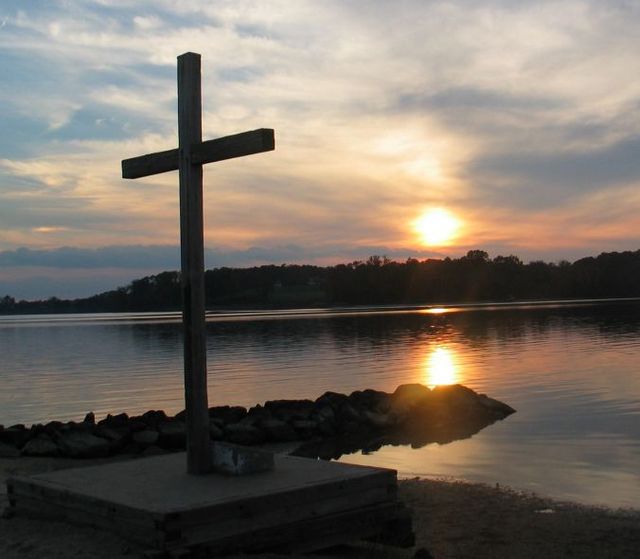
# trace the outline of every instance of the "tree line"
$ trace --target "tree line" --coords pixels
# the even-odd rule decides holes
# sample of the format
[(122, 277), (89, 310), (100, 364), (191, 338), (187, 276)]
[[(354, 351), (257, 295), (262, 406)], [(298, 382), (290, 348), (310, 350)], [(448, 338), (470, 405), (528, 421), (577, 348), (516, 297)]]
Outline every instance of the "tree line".
[[(420, 260), (411, 258), (403, 262), (393, 261), (384, 256), (372, 256), (365, 260), (325, 267), (309, 265), (269, 265), (247, 268), (218, 268), (205, 271), (206, 300), (207, 308), (270, 307), (274, 308), (316, 305), (433, 304), (528, 300), (626, 297), (640, 297), (640, 251), (610, 252), (569, 262), (550, 263), (539, 261), (524, 263), (515, 255), (490, 257), (486, 251), (472, 249), (464, 257)], [(0, 299), (0, 313), (128, 312), (178, 310), (180, 306), (180, 274), (174, 270), (133, 280), (129, 285), (86, 298), (72, 299), (51, 298), (34, 301), (16, 300), (8, 294)]]

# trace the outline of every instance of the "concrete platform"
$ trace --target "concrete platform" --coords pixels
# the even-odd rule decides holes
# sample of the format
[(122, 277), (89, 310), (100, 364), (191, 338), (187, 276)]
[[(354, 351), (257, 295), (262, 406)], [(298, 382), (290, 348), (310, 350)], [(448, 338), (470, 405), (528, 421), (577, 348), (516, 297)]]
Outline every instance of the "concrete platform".
[(7, 481), (10, 512), (54, 518), (114, 531), (126, 538), (153, 549), (164, 551), (205, 548), (210, 552), (281, 548), (293, 550), (308, 550), (355, 539), (402, 533), (410, 545), (410, 518), (406, 510), (396, 499), (397, 480), (395, 470), (390, 470), (276, 455), (274, 470), (241, 477), (219, 475), (191, 476), (186, 473), (184, 452), (104, 465), (70, 469), (30, 476), (16, 476)]

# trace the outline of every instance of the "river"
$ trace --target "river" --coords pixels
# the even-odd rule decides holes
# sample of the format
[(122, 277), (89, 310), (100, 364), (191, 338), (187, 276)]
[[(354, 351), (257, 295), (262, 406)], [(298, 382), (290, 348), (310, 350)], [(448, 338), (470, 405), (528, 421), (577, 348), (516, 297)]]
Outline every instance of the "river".
[[(367, 388), (392, 391), (402, 383), (419, 382), (429, 385), (460, 383), (508, 403), (518, 412), (465, 440), (419, 448), (385, 447), (375, 453), (344, 456), (344, 461), (397, 468), (401, 475), (448, 476), (535, 491), (552, 497), (611, 506), (640, 506), (640, 301), (595, 302), (586, 301), (428, 308), (355, 308), (213, 313), (207, 319), (210, 405), (227, 404), (251, 405), (278, 398), (315, 398), (327, 390), (346, 392)], [(131, 414), (157, 408), (173, 414), (183, 408), (181, 331), (177, 313), (0, 316), (0, 424), (45, 422), (54, 419), (80, 421), (89, 410), (98, 416), (125, 411)]]

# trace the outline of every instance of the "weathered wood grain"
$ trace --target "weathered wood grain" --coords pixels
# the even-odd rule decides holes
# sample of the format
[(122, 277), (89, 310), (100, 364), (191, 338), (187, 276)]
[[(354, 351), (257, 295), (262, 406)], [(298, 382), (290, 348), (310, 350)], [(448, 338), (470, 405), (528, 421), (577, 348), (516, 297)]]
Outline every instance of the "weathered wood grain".
[(187, 472), (195, 474), (204, 474), (212, 471), (212, 455), (210, 446), (207, 383), (205, 313), (203, 204), (202, 165), (192, 161), (191, 146), (201, 143), (201, 85), (200, 54), (187, 53), (178, 57), (178, 106), (180, 214), (181, 248), (181, 285), (183, 304), (185, 403), (186, 415)]
[[(275, 137), (273, 129), (262, 128), (254, 130), (205, 141), (191, 146), (192, 164), (205, 164), (275, 150)], [(160, 152), (148, 154), (128, 159), (122, 161), (122, 178), (133, 179), (178, 170), (179, 149), (173, 149)]]
[(201, 59), (199, 54), (189, 52), (178, 57), (178, 148), (122, 160), (122, 178), (134, 179), (174, 170), (179, 170), (180, 198), (181, 271), (181, 285), (183, 305), (185, 400), (187, 439), (187, 469), (190, 474), (209, 474), (213, 468), (209, 429), (207, 383), (205, 316), (203, 201), (203, 164), (269, 151), (275, 148), (274, 131), (270, 129), (259, 129), (202, 142)]

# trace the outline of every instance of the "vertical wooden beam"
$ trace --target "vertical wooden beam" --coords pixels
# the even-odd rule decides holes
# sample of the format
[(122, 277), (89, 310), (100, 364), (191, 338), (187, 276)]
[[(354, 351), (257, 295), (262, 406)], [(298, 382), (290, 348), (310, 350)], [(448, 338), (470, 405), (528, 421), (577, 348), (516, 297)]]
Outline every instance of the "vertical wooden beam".
[(199, 54), (186, 53), (178, 57), (178, 117), (181, 251), (181, 285), (183, 300), (184, 358), (186, 424), (187, 472), (193, 474), (206, 474), (212, 470), (212, 458), (210, 449), (207, 385), (204, 277), (203, 196), (202, 165), (192, 163), (191, 146), (202, 142), (201, 117), (201, 58)]

